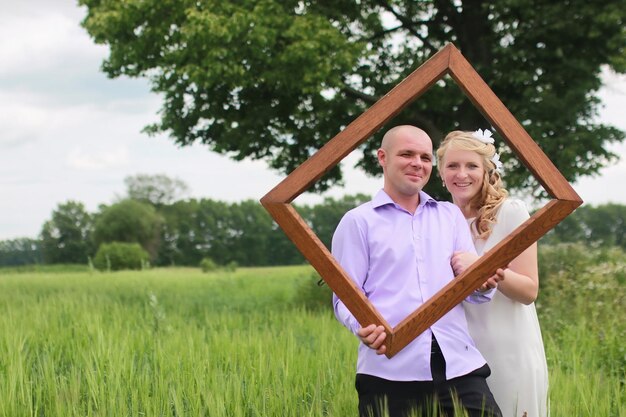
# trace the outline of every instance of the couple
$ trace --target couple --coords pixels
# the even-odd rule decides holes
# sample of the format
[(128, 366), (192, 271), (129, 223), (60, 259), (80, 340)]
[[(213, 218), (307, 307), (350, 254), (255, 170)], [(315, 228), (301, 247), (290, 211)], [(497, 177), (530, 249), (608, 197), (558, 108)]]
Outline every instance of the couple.
[[(346, 213), (337, 227), (332, 242), (332, 254), (392, 327), (396, 325), (468, 267), (478, 256), (491, 248), (530, 216), (521, 201), (508, 198), (500, 177), (501, 165), (489, 131), (464, 132), (454, 131), (447, 135), (437, 152), (438, 170), (445, 186), (452, 195), (454, 204), (436, 201), (422, 191), (431, 174), (434, 158), (431, 139), (422, 129), (405, 125), (393, 128), (385, 134), (377, 154), (384, 176), (384, 187), (372, 200)], [(385, 357), (385, 333), (383, 327), (357, 321), (337, 297), (332, 297), (336, 318), (360, 339), (357, 366), (356, 384), (360, 416), (410, 416), (418, 409), (430, 411), (434, 399), (447, 417), (452, 417), (456, 404), (460, 403), (470, 416), (547, 417), (547, 366), (534, 304), (538, 289), (537, 249), (535, 243), (504, 268), (500, 269), (462, 303), (456, 306), (391, 359)]]

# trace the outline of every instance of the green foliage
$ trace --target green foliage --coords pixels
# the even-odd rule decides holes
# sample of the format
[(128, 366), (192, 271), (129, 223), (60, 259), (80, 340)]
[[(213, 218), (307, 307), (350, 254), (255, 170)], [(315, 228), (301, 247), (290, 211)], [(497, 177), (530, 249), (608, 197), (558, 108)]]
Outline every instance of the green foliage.
[(237, 269), (239, 265), (238, 264), (236, 261), (230, 261), (223, 267), (224, 271), (229, 272), (235, 272)]
[(266, 210), (256, 201), (248, 200), (238, 203), (229, 204), (209, 199), (180, 201), (170, 206), (166, 206), (160, 209), (165, 221), (161, 237), (162, 243), (159, 254), (159, 265), (197, 265), (207, 255), (221, 265), (226, 265), (232, 262), (245, 266), (278, 264), (289, 265), (303, 262), (303, 258), (294, 246), (272, 220)]
[(92, 255), (91, 236), (93, 225), (93, 220), (90, 214), (86, 210), (82, 203), (74, 201), (68, 201), (58, 205), (56, 209), (52, 212), (52, 218), (44, 223), (41, 233), (41, 248), (45, 263), (86, 263), (89, 255)]
[[(483, 2), (464, 0), (455, 2), (398, 0), (327, 1), (305, 2), (293, 0), (192, 1), (129, 0), (124, 2), (78, 1), (88, 10), (83, 25), (96, 43), (108, 45), (109, 55), (102, 67), (109, 76), (147, 77), (164, 99), (160, 122), (146, 128), (149, 133), (167, 132), (181, 147), (200, 141), (211, 149), (239, 160), (249, 158), (266, 160), (273, 169), (290, 172), (449, 41), (454, 43), (570, 181), (594, 173), (617, 157), (607, 146), (624, 139), (623, 131), (597, 122), (601, 68), (607, 65), (617, 72), (626, 72), (624, 9), (623, 0), (554, 2), (526, 0)], [(472, 130), (489, 124), (448, 77), (395, 117), (393, 124), (412, 123), (424, 127), (437, 143), (445, 132), (457, 128)], [(536, 186), (519, 160), (504, 153), (509, 188)], [(379, 145), (381, 131), (363, 145), (364, 156), (359, 165), (370, 173), (379, 173), (373, 150)], [(341, 179), (341, 171), (337, 166), (315, 185), (321, 189)], [(438, 182), (431, 182), (432, 192), (437, 191)]]
[(325, 283), (317, 272), (313, 271), (308, 277), (301, 277), (296, 286), (294, 298), (294, 305), (303, 307), (308, 310), (313, 311), (332, 311), (332, 290)]
[(217, 270), (218, 270), (218, 266), (213, 259), (212, 259), (208, 257), (204, 257), (200, 263), (200, 267), (203, 272), (213, 272)]
[[(151, 264), (162, 266), (198, 266), (204, 257), (209, 257), (222, 267), (282, 265), (296, 265), (304, 263), (304, 258), (258, 202), (249, 199), (238, 203), (229, 203), (208, 199), (191, 199), (163, 205), (157, 209), (151, 205), (134, 200), (126, 200), (108, 207), (102, 207), (100, 212), (83, 218), (96, 218), (93, 234), (90, 226), (73, 228), (68, 226), (82, 223), (67, 221), (66, 233), (47, 241), (65, 249), (91, 246), (84, 236), (93, 235), (96, 243), (112, 241), (138, 242), (145, 248), (151, 249), (157, 255), (151, 255)], [(596, 207), (583, 205), (541, 240), (542, 244), (555, 245), (562, 242), (585, 242), (595, 247), (619, 246), (626, 249), (626, 205), (608, 204)], [(370, 199), (369, 195), (345, 195), (339, 199), (328, 198), (316, 205), (294, 205), (295, 209), (326, 246), (330, 248), (333, 233), (341, 217), (350, 209)], [(42, 250), (39, 241), (28, 239), (17, 239), (13, 241), (0, 241), (0, 265), (14, 265), (18, 262), (35, 262)], [(539, 265), (542, 277), (547, 272), (580, 268), (580, 263), (586, 262), (590, 252), (583, 251), (573, 259), (558, 258), (542, 260)], [(58, 210), (53, 214), (59, 218), (60, 212), (65, 213), (64, 219), (82, 218), (66, 214), (72, 210)], [(90, 254), (86, 254), (80, 265), (88, 262)]]
[(596, 206), (584, 205), (576, 210), (573, 214), (564, 219), (546, 238), (546, 242), (584, 242), (602, 246), (618, 246), (626, 250), (626, 205), (610, 203)]
[(149, 254), (137, 243), (115, 242), (101, 244), (93, 260), (93, 264), (96, 269), (107, 271), (128, 270), (138, 270), (143, 269), (148, 265), (149, 259)]
[(621, 248), (615, 247), (608, 248), (604, 247), (597, 248), (576, 244), (539, 245), (540, 289), (537, 307), (541, 319), (543, 332), (556, 339), (555, 343), (577, 345), (582, 352), (586, 349), (574, 340), (586, 334), (585, 340), (592, 346), (588, 351), (596, 367), (609, 374), (614, 375), (626, 383), (626, 347), (623, 342), (626, 338), (626, 319), (623, 308), (626, 304), (626, 254)]
[(39, 264), (43, 262), (42, 244), (41, 240), (26, 238), (19, 238), (10, 240), (0, 241), (0, 266), (13, 266)]
[(224, 265), (219, 265), (212, 259), (208, 257), (204, 257), (200, 263), (200, 267), (203, 272), (218, 272), (216, 271), (234, 272), (237, 270), (238, 266), (237, 262), (231, 261)]
[[(89, 233), (96, 245), (114, 241), (140, 243), (151, 255), (151, 264), (162, 266), (185, 265), (197, 266), (204, 257), (210, 257), (223, 267), (236, 270), (237, 266), (289, 265), (302, 264), (305, 259), (272, 219), (268, 213), (257, 201), (247, 200), (237, 203), (228, 203), (207, 199), (189, 199), (157, 207), (137, 200), (125, 200), (110, 206), (102, 206), (99, 213), (90, 216), (96, 219), (94, 231)], [(345, 196), (338, 200), (328, 198), (320, 205), (295, 207), (313, 230), (328, 247), (336, 225), (346, 211), (369, 199), (365, 195)], [(0, 242), (0, 265), (8, 265), (17, 262), (30, 262), (39, 250), (37, 241), (25, 240)], [(64, 241), (64, 248), (85, 245), (85, 239), (82, 234), (68, 234)], [(81, 264), (87, 263), (94, 254), (87, 254)]]
[(117, 203), (103, 209), (96, 219), (93, 235), (95, 244), (99, 247), (102, 243), (117, 242), (137, 243), (149, 253), (151, 261), (155, 259), (158, 251), (159, 243), (160, 231), (162, 223), (162, 218), (151, 205), (134, 200), (129, 199)]

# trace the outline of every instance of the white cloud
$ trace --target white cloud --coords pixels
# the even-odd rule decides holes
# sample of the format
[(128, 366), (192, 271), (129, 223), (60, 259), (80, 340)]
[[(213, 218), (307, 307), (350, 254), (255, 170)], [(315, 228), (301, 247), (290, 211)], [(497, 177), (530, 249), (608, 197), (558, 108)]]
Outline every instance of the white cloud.
[(23, 146), (37, 140), (45, 130), (49, 127), (52, 122), (51, 115), (48, 109), (38, 104), (36, 96), (28, 93), (24, 94), (4, 93), (0, 91), (0, 126), (2, 126), (0, 133), (0, 149)]
[[(86, 11), (66, 0), (0, 0), (0, 141), (0, 240), (22, 236), (36, 236), (56, 205), (71, 199), (83, 202), (89, 211), (95, 211), (100, 203), (110, 203), (115, 196), (124, 193), (124, 178), (129, 175), (163, 173), (183, 180), (191, 187), (193, 197), (210, 198), (231, 202), (260, 198), (284, 178), (259, 161), (234, 161), (211, 152), (205, 146), (197, 145), (179, 148), (166, 136), (149, 137), (140, 132), (144, 126), (158, 120), (159, 97), (150, 93), (146, 80), (109, 79), (98, 70), (107, 53), (105, 47), (95, 45), (80, 25)], [(586, 202), (597, 204), (610, 200), (626, 205), (626, 191), (622, 185), (626, 172), (626, 159), (617, 164), (603, 169), (599, 177), (580, 180), (574, 187)], [(605, 72), (609, 85), (599, 92), (606, 106), (601, 113), (601, 120), (626, 130), (623, 110), (626, 106), (626, 77)], [(344, 188), (335, 187), (324, 195), (335, 197), (357, 193), (374, 194), (382, 185), (382, 179), (368, 177), (363, 172), (351, 169), (358, 155), (350, 155), (342, 164), (346, 167)], [(322, 201), (322, 196), (305, 193), (295, 201), (306, 204)], [(626, 156), (626, 145), (615, 146), (616, 152)]]
[(602, 122), (616, 126), (623, 130), (626, 130), (626, 121), (624, 109), (626, 105), (626, 74), (618, 74), (605, 68), (602, 72), (602, 77), (604, 85), (600, 90), (598, 95), (602, 101), (600, 116)]
[(106, 52), (106, 48), (96, 46), (92, 43), (84, 30), (70, 17), (59, 12), (52, 12), (48, 14), (33, 13), (15, 16), (7, 15), (0, 17), (0, 39), (5, 40), (0, 43), (0, 76), (36, 74), (45, 76), (46, 71), (63, 69), (70, 72), (76, 71), (76, 65), (92, 64), (96, 60), (102, 58)]
[(94, 150), (86, 151), (80, 147), (73, 148), (68, 153), (66, 161), (68, 166), (73, 169), (94, 171), (117, 168), (129, 165), (129, 156), (128, 149), (123, 146), (118, 146), (114, 149)]

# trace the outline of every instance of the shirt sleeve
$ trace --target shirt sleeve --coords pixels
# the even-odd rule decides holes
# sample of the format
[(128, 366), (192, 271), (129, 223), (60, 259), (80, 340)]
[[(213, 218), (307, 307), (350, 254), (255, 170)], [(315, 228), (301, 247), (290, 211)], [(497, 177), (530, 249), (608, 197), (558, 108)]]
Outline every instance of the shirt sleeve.
[(496, 288), (493, 288), (488, 291), (484, 292), (475, 291), (464, 300), (471, 304), (479, 304), (487, 302), (491, 300), (495, 294)]
[[(348, 212), (341, 220), (333, 236), (331, 248), (332, 254), (348, 275), (357, 285), (362, 291), (367, 275), (369, 260), (368, 248), (364, 228), (359, 225), (358, 219), (353, 212)], [(361, 326), (356, 319), (339, 298), (333, 293), (333, 305), (335, 316), (340, 323), (341, 323), (355, 335)]]
[(525, 203), (517, 199), (507, 199), (501, 208), (502, 212), (498, 214), (498, 223), (502, 223), (504, 226), (504, 231), (507, 235), (528, 219), (530, 215), (526, 207)]
[[(456, 233), (455, 246), (455, 252), (468, 252), (476, 254), (475, 247), (472, 240), (470, 228), (459, 209), (455, 218), (455, 229)], [(475, 291), (465, 298), (465, 301), (472, 304), (478, 304), (490, 301), (494, 295), (496, 290), (495, 288), (484, 292)]]

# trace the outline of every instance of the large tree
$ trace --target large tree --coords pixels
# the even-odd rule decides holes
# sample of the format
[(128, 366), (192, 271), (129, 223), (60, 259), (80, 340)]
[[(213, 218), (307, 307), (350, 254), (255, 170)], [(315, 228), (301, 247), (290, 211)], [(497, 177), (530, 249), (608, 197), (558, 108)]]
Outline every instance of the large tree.
[(98, 247), (103, 243), (120, 242), (129, 243), (139, 243), (150, 255), (151, 261), (156, 260), (160, 242), (160, 235), (163, 219), (152, 205), (131, 199), (126, 199), (107, 207), (103, 207), (96, 217), (93, 233), (94, 246)]
[(165, 205), (172, 204), (189, 192), (189, 188), (185, 182), (177, 178), (171, 178), (164, 174), (148, 175), (150, 174), (138, 174), (134, 176), (129, 176), (124, 179), (125, 184), (127, 188), (127, 198), (147, 203), (159, 208)]
[[(88, 8), (83, 24), (96, 43), (109, 45), (110, 53), (102, 68), (110, 76), (149, 77), (154, 91), (164, 96), (160, 122), (146, 128), (150, 133), (167, 132), (181, 147), (200, 141), (212, 150), (239, 159), (248, 158), (265, 159), (270, 166), (284, 172), (291, 171), (447, 42), (455, 44), (569, 180), (592, 174), (616, 158), (606, 145), (624, 140), (624, 132), (597, 121), (601, 69), (606, 65), (619, 73), (626, 71), (624, 18), (626, 10), (625, 0), (588, 1), (514, 0), (489, 1), (475, 0), (326, 0), (312, 1), (290, 0), (78, 0)], [(471, 130), (487, 126), (483, 118), (449, 78), (437, 84), (393, 120), (392, 124), (409, 123), (420, 125), (438, 142), (446, 131), (458, 128)], [(517, 159), (505, 156), (508, 187), (531, 187), (535, 185)], [(378, 146), (380, 132), (363, 145), (364, 156), (359, 165), (372, 174), (378, 171), (373, 150)], [(317, 184), (321, 189), (342, 178), (339, 169), (332, 170)]]
[(82, 202), (68, 201), (58, 205), (52, 213), (51, 219), (45, 222), (42, 228), (41, 235), (41, 247), (43, 254), (44, 261), (47, 263), (87, 263), (88, 257), (92, 254), (91, 237), (93, 226), (92, 216), (87, 212)]

